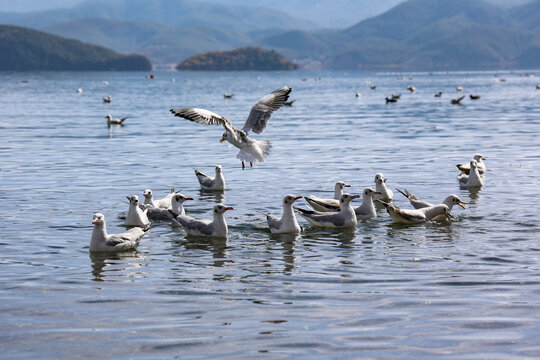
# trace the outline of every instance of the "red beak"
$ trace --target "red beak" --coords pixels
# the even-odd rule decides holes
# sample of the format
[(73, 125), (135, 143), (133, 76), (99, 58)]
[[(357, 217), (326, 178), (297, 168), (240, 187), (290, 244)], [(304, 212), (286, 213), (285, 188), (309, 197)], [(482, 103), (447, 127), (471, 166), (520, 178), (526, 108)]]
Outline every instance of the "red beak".
[(233, 210), (233, 207), (226, 207), (225, 211), (226, 210)]

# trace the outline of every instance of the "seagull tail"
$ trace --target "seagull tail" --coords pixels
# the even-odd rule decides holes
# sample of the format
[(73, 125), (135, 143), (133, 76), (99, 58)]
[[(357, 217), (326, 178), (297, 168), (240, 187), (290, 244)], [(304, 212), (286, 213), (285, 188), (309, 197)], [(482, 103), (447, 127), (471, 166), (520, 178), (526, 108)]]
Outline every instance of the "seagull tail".
[(237, 156), (241, 161), (250, 162), (256, 162), (254, 161), (264, 162), (270, 153), (272, 148), (272, 143), (268, 140), (259, 140), (254, 142), (249, 146), (247, 146), (241, 149)]

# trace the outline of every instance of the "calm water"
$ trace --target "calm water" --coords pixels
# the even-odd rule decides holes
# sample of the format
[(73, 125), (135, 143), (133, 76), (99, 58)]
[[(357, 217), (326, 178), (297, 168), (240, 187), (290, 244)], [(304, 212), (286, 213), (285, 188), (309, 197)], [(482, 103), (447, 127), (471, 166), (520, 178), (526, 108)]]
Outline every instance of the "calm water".
[[(368, 358), (531, 359), (540, 357), (540, 246), (539, 241), (540, 135), (540, 71), (532, 71), (534, 78), (508, 72), (408, 74), (401, 80), (396, 74), (326, 72), (318, 73), (158, 73), (153, 81), (141, 73), (0, 73), (0, 338), (2, 358), (174, 358), (191, 359)], [(452, 192), (471, 204), (466, 210), (453, 209), (459, 221), (444, 225), (394, 226), (383, 209), (376, 220), (360, 222), (356, 231), (336, 232), (311, 228), (301, 219), (306, 231), (298, 236), (271, 236), (258, 209), (280, 214), (283, 194), (331, 196), (335, 180), (350, 182), (354, 194), (371, 185), (376, 172), (383, 172), (391, 189), (404, 187), (426, 200), (439, 201)], [(192, 238), (166, 223), (154, 223), (134, 253), (96, 257), (88, 252), (93, 212), (105, 213), (110, 233), (122, 231), (127, 207), (124, 197), (151, 188), (159, 198), (173, 186), (197, 200), (185, 206), (195, 216), (209, 218), (212, 205), (221, 200), (236, 210), (227, 213), (231, 232), (227, 241)], [(293, 88), (294, 107), (277, 110), (263, 136), (275, 143), (268, 161), (242, 172), (235, 148), (220, 143), (221, 127), (204, 126), (174, 117), (167, 111), (172, 107), (194, 106), (215, 110), (240, 127), (254, 102), (285, 83)], [(487, 184), (479, 193), (458, 189), (455, 163), (468, 161), (476, 151), (487, 157)], [(200, 193), (192, 167), (212, 173), (215, 164), (223, 165), (228, 187), (225, 195)], [(463, 100), (463, 106), (449, 105), (458, 85), (482, 97), (479, 101)], [(104, 115), (129, 116), (124, 127), (107, 128)], [(403, 93), (399, 103), (385, 105), (385, 95)], [(397, 193), (396, 205), (409, 208), (408, 202)], [(412, 95), (405, 89), (412, 83), (418, 90)], [(113, 96), (111, 105), (101, 102), (106, 95)], [(231, 100), (222, 99), (225, 92), (236, 94)], [(439, 90), (444, 92), (442, 99), (432, 97)], [(378, 85), (371, 91), (365, 81)]]

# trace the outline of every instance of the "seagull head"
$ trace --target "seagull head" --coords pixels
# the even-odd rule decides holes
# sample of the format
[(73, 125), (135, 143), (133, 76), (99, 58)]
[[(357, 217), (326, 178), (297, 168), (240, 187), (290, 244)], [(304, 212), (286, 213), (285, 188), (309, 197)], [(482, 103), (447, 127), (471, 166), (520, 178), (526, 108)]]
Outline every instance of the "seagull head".
[(138, 206), (139, 202), (139, 199), (137, 195), (133, 195), (131, 196), (127, 196), (127, 198), (130, 203), (130, 205)]
[(386, 181), (386, 177), (385, 179), (382, 173), (378, 173), (375, 176), (375, 178), (374, 182), (380, 184), (385, 183)]
[(144, 194), (143, 194), (145, 198), (149, 199), (152, 198), (153, 195), (152, 190), (148, 189), (147, 188), (144, 192)]
[(350, 185), (345, 183), (342, 181), (338, 181), (337, 183), (336, 181), (335, 188), (337, 190), (342, 190), (346, 187), (350, 187)]
[(188, 200), (193, 200), (193, 198), (192, 197), (188, 197), (180, 193), (175, 195), (174, 195), (171, 201), (173, 202), (182, 203)]
[(221, 143), (226, 142), (224, 141), (228, 141), (228, 136), (226, 135), (229, 135), (225, 132), (222, 136), (220, 140), (218, 141)]
[(477, 161), (478, 162), (482, 160), (487, 160), (480, 154), (478, 153), (474, 155), (473, 159)]
[(470, 168), (473, 169), (473, 168), (477, 168), (477, 161), (475, 160), (471, 160), (470, 163)]
[(453, 204), (456, 205), (457, 205), (465, 209), (465, 205), (469, 205), (467, 203), (462, 201), (457, 195), (453, 194), (450, 195), (452, 205)]
[(216, 173), (221, 173), (222, 171), (222, 167), (221, 165), (217, 165), (215, 168)]
[(233, 208), (225, 205), (223, 204), (219, 204), (215, 205), (213, 210), (214, 214), (222, 214), (229, 210), (233, 210)]
[(112, 116), (108, 114), (108, 115), (105, 116), (106, 119), (111, 120), (112, 120)]
[(361, 196), (357, 195), (347, 194), (343, 194), (340, 199), (340, 203), (343, 204), (348, 204), (353, 200)]
[(289, 194), (287, 195), (285, 195), (283, 199), (283, 204), (291, 205), (297, 200), (303, 197), (301, 196), (296, 196)]
[(371, 197), (376, 194), (381, 194), (381, 193), (376, 191), (371, 188), (367, 187), (369, 188), (365, 188), (363, 194), (364, 197)]
[(97, 225), (103, 225), (105, 221), (105, 218), (103, 214), (101, 213), (95, 213), (93, 217), (93, 219), (92, 224)]

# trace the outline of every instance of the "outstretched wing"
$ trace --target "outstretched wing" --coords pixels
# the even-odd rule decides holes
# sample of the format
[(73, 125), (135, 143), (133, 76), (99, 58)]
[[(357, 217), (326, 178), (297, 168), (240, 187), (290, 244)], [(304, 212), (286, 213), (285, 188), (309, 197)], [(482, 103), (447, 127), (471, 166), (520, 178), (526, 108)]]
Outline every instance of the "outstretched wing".
[(247, 132), (252, 131), (257, 134), (262, 133), (265, 129), (272, 113), (280, 108), (287, 101), (292, 90), (289, 86), (285, 86), (272, 92), (261, 99), (253, 106), (249, 115), (242, 129), (243, 131)]
[(231, 132), (236, 129), (234, 127), (228, 119), (222, 116), (208, 110), (196, 108), (178, 108), (176, 109), (171, 109), (170, 112), (177, 116), (182, 117), (186, 119), (200, 124), (209, 125), (221, 125), (227, 130)]

